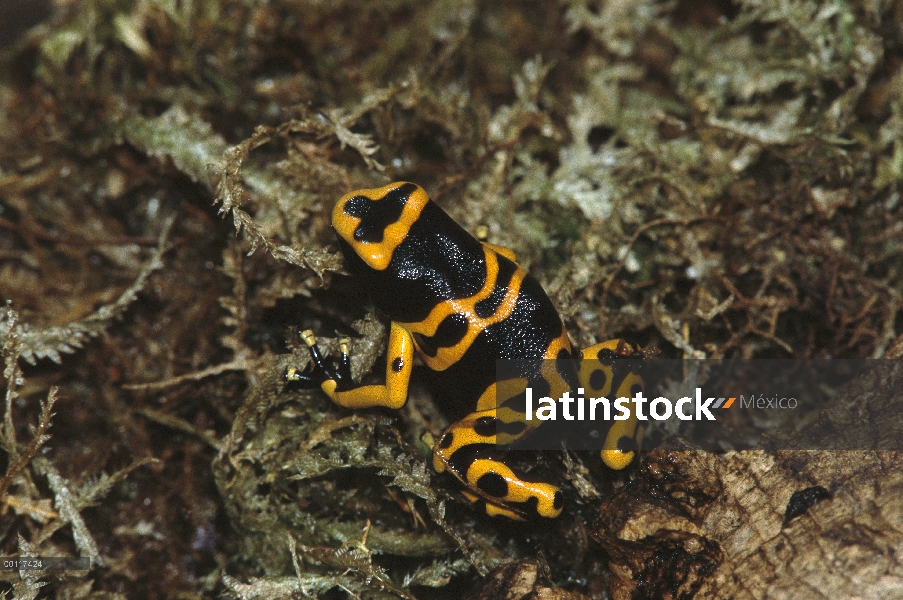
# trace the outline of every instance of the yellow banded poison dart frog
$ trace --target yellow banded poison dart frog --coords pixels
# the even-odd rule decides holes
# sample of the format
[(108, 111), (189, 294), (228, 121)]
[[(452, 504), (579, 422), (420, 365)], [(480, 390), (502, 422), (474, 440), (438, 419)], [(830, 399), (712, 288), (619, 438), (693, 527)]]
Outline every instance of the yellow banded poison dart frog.
[[(623, 340), (612, 340), (575, 352), (557, 310), (538, 282), (516, 263), (512, 250), (476, 240), (429, 198), (422, 188), (412, 183), (401, 182), (374, 189), (357, 190), (342, 197), (333, 208), (332, 221), (344, 256), (346, 269), (362, 283), (377, 308), (391, 319), (385, 385), (359, 385), (351, 380), (347, 342), (340, 343), (341, 355), (337, 367), (327, 365), (310, 330), (301, 334), (312, 356), (313, 370), (287, 369), (285, 379), (319, 386), (336, 404), (350, 408), (385, 407), (398, 409), (406, 402), (415, 349), (445, 389), (455, 392), (460, 418), (446, 429), (433, 448), (433, 465), (438, 472), (449, 471), (466, 486), (465, 496), (472, 501), (484, 500), (488, 514), (518, 519), (535, 516), (555, 518), (563, 511), (563, 495), (557, 486), (528, 478), (508, 464), (504, 451), (496, 443), (504, 431), (509, 443), (531, 432), (540, 422), (524, 420), (524, 405), (497, 405), (496, 395), (505, 395), (495, 380), (496, 359), (525, 359), (550, 364), (559, 359), (584, 359), (577, 376), (587, 395), (633, 397), (644, 383), (634, 370), (612, 369), (613, 358), (642, 358), (643, 352)], [(630, 420), (616, 421), (607, 432), (601, 456), (604, 463), (612, 469), (623, 469), (635, 458), (643, 433), (632, 413)], [(536, 394), (556, 398), (570, 387), (554, 370), (544, 369), (540, 382), (545, 388)], [(512, 383), (523, 392), (524, 381)]]

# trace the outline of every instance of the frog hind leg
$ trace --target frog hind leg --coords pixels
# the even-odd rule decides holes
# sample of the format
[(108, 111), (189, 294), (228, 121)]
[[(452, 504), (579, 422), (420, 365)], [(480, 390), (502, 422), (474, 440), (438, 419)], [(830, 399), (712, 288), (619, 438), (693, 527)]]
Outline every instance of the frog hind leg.
[(433, 451), (434, 468), (438, 472), (448, 471), (468, 488), (466, 495), (471, 499), (476, 495), (485, 500), (487, 515), (519, 519), (537, 516), (549, 518), (557, 517), (563, 509), (563, 494), (557, 486), (543, 481), (530, 479), (519, 473), (507, 464), (504, 451), (496, 445), (497, 436), (496, 428), (503, 425), (496, 417), (496, 409), (473, 412), (463, 419), (449, 426), (437, 442)]
[(469, 503), (476, 505), (482, 505), (487, 515), (491, 517), (502, 516), (511, 520), (524, 522), (528, 520), (520, 513), (503, 505), (496, 504), (468, 490), (462, 490), (462, 494)]

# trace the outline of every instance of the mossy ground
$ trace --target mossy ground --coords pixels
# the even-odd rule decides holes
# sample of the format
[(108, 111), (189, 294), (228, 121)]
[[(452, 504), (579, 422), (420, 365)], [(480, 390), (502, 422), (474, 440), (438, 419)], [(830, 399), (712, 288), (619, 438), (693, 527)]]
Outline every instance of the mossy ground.
[(102, 563), (89, 573), (0, 574), (0, 593), (73, 598), (322, 595), (461, 597), (490, 566), (513, 559), (538, 559), (544, 577), (593, 594), (605, 594), (606, 562), (583, 531), (592, 500), (545, 532), (481, 518), (459, 503), (454, 486), (428, 469), (420, 433), (440, 430), (444, 420), (421, 385), (400, 414), (341, 411), (316, 394), (283, 390), (278, 377), (286, 366), (307, 360), (293, 340), (296, 327), (313, 327), (334, 351), (333, 332), (354, 333), (355, 375), (367, 374), (379, 358), (384, 325), (342, 271), (328, 222), (333, 201), (348, 190), (399, 180), (417, 181), (470, 232), (485, 224), (492, 242), (511, 247), (550, 293), (578, 345), (621, 335), (672, 357), (880, 357), (903, 331), (901, 253), (903, 234), (903, 9), (900, 2), (825, 0), (487, 2), (461, 0), (361, 2), (192, 0), (87, 0), (83, 2), (27, 3), (0, 31), (0, 296), (9, 301), (3, 312), (6, 400), (0, 439), (0, 554), (92, 555)]

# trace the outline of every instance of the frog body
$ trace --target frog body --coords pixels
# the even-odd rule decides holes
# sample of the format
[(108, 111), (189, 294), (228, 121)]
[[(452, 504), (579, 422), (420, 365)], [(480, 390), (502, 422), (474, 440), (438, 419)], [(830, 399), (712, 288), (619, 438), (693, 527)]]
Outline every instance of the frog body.
[[(402, 407), (406, 400), (415, 351), (434, 374), (436, 382), (449, 392), (458, 419), (445, 430), (433, 448), (434, 469), (451, 473), (466, 487), (465, 496), (472, 501), (484, 501), (487, 513), (517, 519), (559, 516), (564, 499), (558, 486), (528, 478), (508, 461), (504, 447), (533, 432), (542, 422), (524, 419), (523, 388), (536, 385), (538, 395), (556, 397), (573, 386), (574, 377), (588, 394), (632, 397), (643, 381), (634, 371), (620, 374), (605, 365), (613, 359), (642, 357), (642, 352), (623, 340), (610, 340), (580, 351), (573, 348), (558, 312), (538, 281), (517, 264), (511, 250), (476, 240), (413, 183), (401, 182), (374, 189), (357, 190), (342, 197), (334, 207), (332, 221), (348, 270), (368, 292), (375, 306), (391, 320), (388, 344), (385, 384), (359, 385), (351, 380), (346, 344), (337, 369), (326, 364), (310, 331), (302, 334), (314, 360), (310, 375), (290, 367), (285, 379), (318, 385), (335, 403), (348, 408)], [(634, 418), (611, 425), (601, 455), (606, 466), (620, 470), (630, 464), (638, 451), (643, 431)], [(494, 375), (498, 359), (515, 359), (538, 365), (536, 374), (512, 383), (512, 390), (501, 391)], [(562, 359), (583, 359), (592, 369), (581, 369), (572, 378), (549, 366)]]

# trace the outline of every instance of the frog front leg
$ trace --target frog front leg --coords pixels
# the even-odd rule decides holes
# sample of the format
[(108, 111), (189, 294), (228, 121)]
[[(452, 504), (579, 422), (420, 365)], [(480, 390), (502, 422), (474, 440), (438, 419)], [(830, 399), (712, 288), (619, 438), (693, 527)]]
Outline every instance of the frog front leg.
[(301, 336), (310, 351), (313, 367), (311, 371), (303, 372), (291, 366), (286, 372), (285, 377), (286, 381), (317, 385), (337, 404), (343, 407), (357, 409), (374, 407), (401, 408), (406, 402), (413, 362), (414, 344), (410, 332), (393, 322), (390, 329), (388, 344), (385, 384), (367, 385), (356, 384), (352, 381), (350, 371), (350, 358), (348, 353), (347, 344), (340, 344), (341, 355), (338, 368), (330, 368), (326, 363), (316, 344), (316, 340), (312, 332), (306, 330)]

